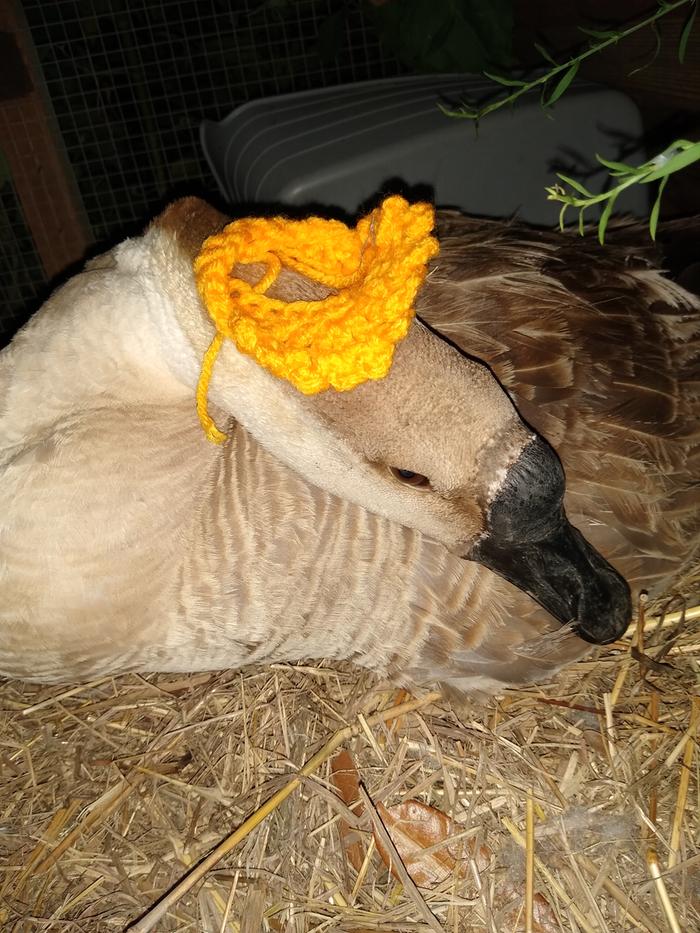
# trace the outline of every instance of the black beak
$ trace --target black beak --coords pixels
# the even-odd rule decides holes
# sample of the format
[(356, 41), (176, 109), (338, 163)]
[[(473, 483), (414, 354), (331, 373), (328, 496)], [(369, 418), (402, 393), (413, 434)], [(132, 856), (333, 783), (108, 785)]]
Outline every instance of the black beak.
[(487, 532), (467, 556), (491, 569), (527, 593), (563, 624), (572, 624), (575, 633), (588, 642), (606, 644), (616, 640), (626, 629), (632, 616), (631, 595), (627, 583), (567, 520), (562, 505), (564, 479), (561, 465), (553, 450), (538, 437), (526, 447), (508, 473), (505, 481), (490, 506), (487, 517)]

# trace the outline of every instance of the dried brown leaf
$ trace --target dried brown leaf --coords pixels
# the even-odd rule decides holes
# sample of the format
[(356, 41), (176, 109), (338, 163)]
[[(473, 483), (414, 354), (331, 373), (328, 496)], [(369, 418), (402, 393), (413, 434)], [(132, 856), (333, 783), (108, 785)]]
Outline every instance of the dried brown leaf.
[(332, 780), (339, 792), (342, 800), (357, 816), (361, 815), (363, 808), (361, 803), (359, 790), (360, 782), (358, 773), (351, 755), (345, 749), (341, 750), (331, 761), (331, 768)]
[[(407, 701), (411, 698), (411, 694), (404, 689), (399, 689), (396, 693), (394, 699), (394, 705), (399, 705)], [(397, 717), (399, 718), (387, 720), (386, 724), (388, 731), (394, 731), (402, 725), (402, 716)]]
[[(516, 895), (518, 899), (516, 904), (508, 909), (502, 921), (514, 933), (523, 933), (526, 929), (526, 921), (524, 907), (524, 886), (517, 887), (509, 883), (497, 887), (497, 893), (505, 899)], [(533, 933), (560, 933), (561, 926), (551, 906), (545, 897), (539, 893), (535, 893), (533, 900)]]
[[(470, 857), (475, 857), (478, 870), (483, 871), (489, 864), (492, 852), (485, 846), (481, 846), (476, 852), (474, 840), (457, 839), (453, 844), (444, 844), (452, 837), (461, 833), (464, 829), (443, 812), (417, 800), (410, 800), (388, 808), (378, 802), (377, 810), (393, 841), (410, 876), (419, 887), (432, 888), (444, 881), (448, 876), (465, 871)], [(377, 848), (388, 867), (392, 868), (389, 857), (380, 841), (375, 834)], [(433, 851), (427, 851), (438, 845), (441, 846)]]
[[(355, 815), (360, 816), (363, 811), (363, 806), (359, 799), (360, 780), (352, 756), (343, 748), (331, 761), (331, 774), (333, 782), (343, 801)], [(339, 821), (339, 831), (349, 863), (359, 872), (365, 857), (365, 848), (359, 840), (355, 831), (344, 818)]]

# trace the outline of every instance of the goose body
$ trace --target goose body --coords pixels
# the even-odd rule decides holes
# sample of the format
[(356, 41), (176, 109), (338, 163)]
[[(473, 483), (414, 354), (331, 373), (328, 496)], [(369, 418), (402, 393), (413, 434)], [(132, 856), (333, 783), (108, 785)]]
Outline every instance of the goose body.
[[(57, 292), (0, 356), (0, 675), (58, 683), (125, 671), (191, 671), (321, 656), (349, 660), (404, 682), (440, 680), (460, 690), (495, 688), (550, 676), (560, 666), (581, 655), (589, 646), (506, 578), (500, 562), (521, 547), (520, 525), (510, 521), (522, 514), (529, 548), (544, 540), (549, 531), (529, 535), (534, 512), (556, 512), (556, 463), (533, 435), (531, 425), (553, 443), (567, 471), (566, 505), (571, 521), (632, 584), (658, 595), (696, 587), (700, 527), (698, 508), (698, 300), (660, 275), (634, 244), (605, 252), (559, 235), (468, 221), (456, 214), (441, 217), (441, 251), (418, 300), (419, 315), (384, 381), (308, 402), (227, 345), (210, 390), (216, 418), (230, 436), (221, 448), (210, 444), (202, 433), (193, 405), (193, 390), (211, 329), (194, 289), (191, 260), (205, 237), (224, 223), (220, 215), (193, 199), (172, 206), (141, 238), (126, 241)], [(600, 641), (610, 640), (628, 621), (628, 601), (614, 575), (593, 549), (580, 545), (596, 600), (613, 605)], [(287, 300), (314, 292), (314, 283), (293, 277), (279, 280)], [(471, 356), (488, 362), (525, 418), (525, 424), (488, 369), (468, 361), (429, 328)], [(431, 477), (428, 491), (403, 485), (392, 467)], [(550, 476), (541, 498), (531, 505), (540, 476)], [(591, 275), (576, 273), (582, 258)]]

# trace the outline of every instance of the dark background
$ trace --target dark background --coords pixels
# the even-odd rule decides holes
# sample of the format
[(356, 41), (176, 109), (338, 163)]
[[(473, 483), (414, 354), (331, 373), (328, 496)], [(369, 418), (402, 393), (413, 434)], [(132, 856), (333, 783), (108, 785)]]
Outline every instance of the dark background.
[[(355, 0), (57, 0), (0, 0), (0, 347), (51, 290), (92, 251), (138, 230), (171, 198), (188, 192), (219, 199), (199, 147), (198, 132), (202, 118), (220, 119), (243, 102), (263, 96), (408, 73), (539, 65), (543, 63), (532, 43), (538, 41), (557, 54), (581, 42), (576, 26), (625, 22), (655, 7), (647, 0), (513, 0), (472, 0), (483, 15), (474, 33), (452, 16), (460, 0), (413, 0), (398, 11), (396, 4)], [(586, 64), (580, 75), (625, 90), (641, 108), (651, 154), (677, 137), (698, 138), (700, 124), (700, 23), (690, 41), (684, 66), (677, 62), (678, 37), (688, 13), (687, 8), (663, 20), (660, 50), (654, 59), (657, 39), (649, 28)], [(662, 214), (668, 217), (700, 212), (700, 171), (696, 166), (674, 178), (668, 187)]]

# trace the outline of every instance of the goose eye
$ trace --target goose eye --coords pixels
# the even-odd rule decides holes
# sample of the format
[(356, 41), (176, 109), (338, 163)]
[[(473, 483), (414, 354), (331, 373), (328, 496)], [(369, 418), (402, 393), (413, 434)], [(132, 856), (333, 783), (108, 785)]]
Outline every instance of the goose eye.
[(394, 478), (406, 485), (421, 488), (430, 488), (430, 482), (427, 477), (421, 474), (408, 470), (394, 467), (390, 467), (390, 471)]

